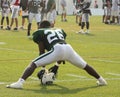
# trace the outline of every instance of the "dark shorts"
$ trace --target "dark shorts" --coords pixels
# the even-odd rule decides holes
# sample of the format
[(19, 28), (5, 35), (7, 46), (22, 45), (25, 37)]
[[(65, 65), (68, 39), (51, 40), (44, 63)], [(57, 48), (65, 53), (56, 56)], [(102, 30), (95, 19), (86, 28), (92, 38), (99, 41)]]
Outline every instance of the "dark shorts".
[(22, 16), (22, 18), (28, 18), (28, 16)]

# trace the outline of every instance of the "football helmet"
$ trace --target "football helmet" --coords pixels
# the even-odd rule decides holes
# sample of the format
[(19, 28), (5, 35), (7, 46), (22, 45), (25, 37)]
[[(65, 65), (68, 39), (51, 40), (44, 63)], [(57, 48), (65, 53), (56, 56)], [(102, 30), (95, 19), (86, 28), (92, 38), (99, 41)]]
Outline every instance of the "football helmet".
[(43, 77), (41, 79), (41, 83), (44, 85), (48, 85), (52, 84), (55, 79), (55, 74), (51, 72), (52, 73), (47, 73), (43, 74)]
[(42, 69), (44, 70), (40, 70), (37, 75), (38, 79), (39, 78), (41, 82), (41, 84), (45, 85), (48, 84), (46, 85), (52, 84), (55, 79), (55, 73), (51, 72), (50, 71), (49, 73), (47, 69)]

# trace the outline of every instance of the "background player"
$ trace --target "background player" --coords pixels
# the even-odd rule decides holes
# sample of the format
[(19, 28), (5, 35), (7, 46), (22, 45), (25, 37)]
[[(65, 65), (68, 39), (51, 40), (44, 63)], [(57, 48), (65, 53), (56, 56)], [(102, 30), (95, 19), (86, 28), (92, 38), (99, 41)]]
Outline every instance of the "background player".
[(39, 9), (41, 5), (40, 2), (41, 4), (41, 0), (29, 0), (28, 2), (28, 6), (29, 18), (29, 22), (28, 27), (27, 36), (30, 36), (30, 32), (33, 19), (35, 19), (37, 23), (37, 29), (39, 26), (40, 21), (41, 23), (41, 15), (39, 11)]
[(5, 30), (11, 30), (12, 27), (14, 23), (14, 19), (15, 21), (15, 25), (16, 27), (12, 30), (18, 30), (18, 16), (20, 5), (20, 0), (12, 0), (10, 4), (11, 6), (12, 13), (11, 18), (11, 22), (10, 26)]
[(4, 20), (6, 17), (7, 29), (9, 26), (9, 18), (10, 8), (10, 4), (9, 0), (1, 0), (1, 9), (2, 7), (1, 16), (2, 14), (1, 23), (1, 27), (0, 28), (3, 29), (3, 26)]
[[(89, 15), (91, 15), (90, 7), (91, 3), (91, 0), (81, 0), (81, 5), (83, 6), (80, 11), (80, 14), (82, 11), (82, 15), (81, 26), (81, 30), (77, 33), (82, 33), (82, 34), (86, 33), (90, 33), (89, 30), (90, 23), (89, 22)], [(86, 31), (84, 33), (84, 28), (86, 24)]]

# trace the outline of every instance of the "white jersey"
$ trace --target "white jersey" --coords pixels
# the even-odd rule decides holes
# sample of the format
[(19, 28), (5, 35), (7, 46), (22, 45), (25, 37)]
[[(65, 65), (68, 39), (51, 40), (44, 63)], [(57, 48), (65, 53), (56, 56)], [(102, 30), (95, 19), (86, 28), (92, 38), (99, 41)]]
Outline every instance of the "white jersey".
[(30, 1), (31, 2), (30, 6), (28, 10), (29, 12), (36, 13), (36, 14), (39, 13), (40, 4), (41, 0), (28, 0), (28, 5)]
[(118, 0), (112, 0), (112, 10), (118, 10), (118, 2), (119, 4)]
[(67, 6), (66, 1), (67, 0), (60, 0), (60, 4), (65, 6), (66, 7)]
[(9, 1), (7, 0), (2, 0), (2, 5), (1, 3), (2, 6), (0, 7), (5, 8), (9, 8)]

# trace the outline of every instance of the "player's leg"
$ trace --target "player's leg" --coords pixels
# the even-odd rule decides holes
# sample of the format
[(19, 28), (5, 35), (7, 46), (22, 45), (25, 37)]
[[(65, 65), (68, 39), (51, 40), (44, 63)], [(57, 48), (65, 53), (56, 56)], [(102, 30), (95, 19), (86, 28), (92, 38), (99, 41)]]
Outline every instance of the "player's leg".
[(94, 68), (87, 64), (84, 69), (88, 74), (94, 77), (98, 80), (97, 83), (99, 85), (107, 85), (107, 82), (102, 78), (104, 77), (100, 76)]
[(89, 30), (90, 23), (89, 22), (89, 13), (86, 13), (85, 20), (86, 18), (86, 29), (85, 33), (88, 33), (86, 34), (90, 33)]
[(56, 10), (52, 10), (52, 12), (51, 13), (48, 21), (51, 23), (51, 27), (54, 27), (55, 22), (57, 14), (56, 16)]
[(66, 16), (66, 7), (64, 7), (63, 12), (63, 21), (67, 22), (65, 21), (67, 21)]
[(58, 54), (55, 52), (58, 52), (58, 50), (56, 50), (60, 48), (58, 48), (53, 50), (52, 50), (44, 54), (33, 60), (33, 62), (31, 62), (31, 63), (25, 70), (20, 79), (16, 82), (6, 86), (9, 88), (22, 88), (23, 84), (27, 78), (31, 75), (32, 75), (32, 74), (36, 68), (41, 66), (45, 66), (53, 62), (57, 61), (57, 58), (59, 61), (58, 57), (59, 58)]
[(34, 19), (34, 14), (33, 13), (29, 13), (28, 20), (29, 23), (28, 24), (27, 30), (28, 28), (27, 32), (27, 36), (30, 36), (30, 32), (32, 23), (33, 17)]
[(3, 8), (1, 13), (2, 17), (1, 20), (1, 24), (0, 28), (3, 29), (3, 26), (5, 15), (6, 14)]
[(85, 21), (86, 21), (85, 17), (85, 13), (83, 13), (81, 17), (82, 17), (81, 24), (81, 30), (78, 32), (76, 33), (80, 33), (84, 34), (85, 33), (83, 29), (84, 29), (85, 25)]
[(21, 77), (22, 80), (26, 80), (29, 76), (31, 76), (35, 69), (40, 66), (44, 66), (53, 62), (58, 59), (53, 57), (53, 56), (57, 54), (53, 51), (55, 50), (51, 50), (51, 51), (46, 53), (46, 54), (40, 56), (34, 60), (33, 59), (33, 63), (32, 61), (31, 63), (25, 70), (22, 76)]
[(30, 32), (32, 23), (29, 23), (28, 26), (27, 36), (30, 36)]
[(31, 76), (31, 75), (37, 67), (35, 64), (35, 63), (32, 62), (25, 70), (21, 78), (25, 80), (30, 76)]
[(7, 29), (9, 26), (9, 17), (8, 16), (6, 17)]
[(9, 17), (10, 9), (7, 9), (6, 13), (6, 17), (7, 29), (9, 26)]
[(16, 17), (15, 19), (15, 23), (16, 27), (15, 26), (14, 30), (18, 30), (18, 18)]
[(7, 30), (11, 30), (12, 26), (14, 22), (14, 19), (16, 18), (11, 18), (10, 28), (9, 26), (7, 29)]
[(39, 29), (39, 25), (41, 21), (41, 14), (37, 13), (39, 14), (35, 14), (35, 19), (37, 23), (37, 29)]
[(2, 15), (1, 22), (1, 29), (3, 29), (3, 27), (4, 17)]
[(16, 16), (16, 8), (12, 7), (14, 8), (10, 8), (12, 9), (11, 20), (10, 26), (5, 29), (7, 30), (11, 30), (11, 28), (14, 22), (14, 20)]
[(27, 78), (31, 75), (32, 75), (32, 74), (37, 67), (33, 62), (25, 69), (25, 70), (22, 76), (20, 77), (22, 78), (18, 78), (20, 79), (16, 82), (6, 86), (8, 88), (19, 88), (19, 89), (23, 87), (23, 84)]
[(67, 52), (66, 50), (68, 57), (67, 55), (67, 60), (74, 65), (85, 70), (88, 74), (92, 76), (98, 80), (98, 85), (106, 85), (107, 83), (99, 74), (92, 66), (88, 65), (86, 61), (79, 55), (75, 52), (71, 46), (69, 45), (67, 48)]
[(18, 19), (19, 7), (16, 7), (14, 12), (15, 16), (14, 15), (15, 20), (15, 24), (16, 28), (15, 26), (14, 30), (18, 30)]

